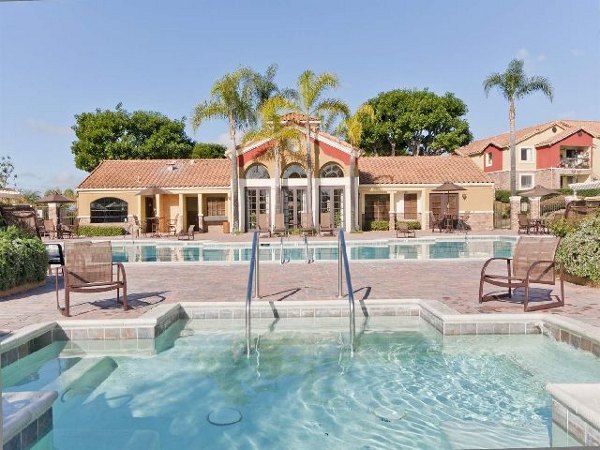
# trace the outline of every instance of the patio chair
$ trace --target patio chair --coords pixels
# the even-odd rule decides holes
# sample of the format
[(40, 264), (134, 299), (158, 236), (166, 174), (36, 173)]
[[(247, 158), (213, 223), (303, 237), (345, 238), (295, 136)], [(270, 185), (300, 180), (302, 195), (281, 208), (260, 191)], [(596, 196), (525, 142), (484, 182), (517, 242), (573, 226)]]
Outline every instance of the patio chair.
[(43, 224), (45, 231), (46, 235), (51, 239), (53, 239), (57, 237), (58, 236), (57, 231), (57, 229), (53, 221), (48, 219), (43, 220)]
[(330, 212), (321, 212), (320, 217), (320, 225), (319, 230), (321, 235), (329, 234), (329, 235), (333, 236), (334, 234), (334, 227), (331, 220), (331, 216)]
[(169, 219), (168, 222), (168, 230), (170, 234), (174, 235), (177, 233), (178, 229), (179, 213), (177, 213), (173, 219)]
[(415, 238), (416, 236), (415, 231), (410, 229), (408, 224), (407, 222), (403, 222), (401, 221), (396, 223), (396, 238), (402, 237), (409, 238)]
[(470, 230), (472, 228), (468, 225), (468, 221), (470, 218), (470, 211), (465, 211), (462, 216), (458, 219), (457, 224), (457, 229), (466, 232)]
[(72, 238), (77, 234), (79, 226), (79, 219), (75, 217), (73, 224), (74, 225), (60, 224), (59, 223), (58, 232), (59, 236), (62, 238)]
[(178, 240), (193, 240), (195, 239), (194, 234), (194, 230), (195, 226), (193, 225), (189, 225), (187, 231), (185, 231), (181, 230), (178, 236)]
[(527, 215), (528, 214), (518, 214), (518, 233), (521, 233), (521, 231), (525, 231), (528, 235), (532, 229), (535, 229), (535, 225), (531, 222)]
[[(120, 263), (112, 263), (112, 249), (110, 241), (93, 243), (89, 242), (65, 243), (65, 264), (56, 269), (56, 296), (57, 306), (63, 315), (70, 316), (70, 308), (71, 292), (87, 293), (111, 291), (117, 289), (117, 303), (119, 303), (120, 290), (123, 289), (123, 309), (128, 310), (127, 297), (127, 284), (124, 266)], [(60, 271), (63, 275), (64, 293), (64, 308), (60, 306), (58, 276)]]
[(436, 228), (440, 231), (440, 234), (442, 232), (444, 223), (443, 224), (443, 220), (444, 219), (436, 217), (431, 210), (429, 214), (430, 222), (430, 228), (434, 233)]
[(314, 233), (315, 229), (314, 229), (312, 217), (313, 217), (311, 213), (301, 213), (301, 233), (303, 234), (307, 234), (314, 235)]
[[(126, 229), (128, 234), (132, 237), (132, 239), (137, 237), (139, 238), (141, 234), (142, 226), (139, 219), (137, 215), (133, 215), (133, 222), (131, 222), (127, 225)], [(124, 234), (122, 239), (125, 239), (126, 234)]]
[[(544, 237), (521, 237), (515, 246), (513, 258), (490, 258), (484, 265), (481, 272), (479, 295), (479, 303), (490, 300), (489, 296), (483, 295), (483, 287), (485, 283), (508, 288), (507, 296), (512, 299), (513, 289), (524, 288), (524, 312), (564, 306), (564, 269), (563, 265), (555, 261), (555, 255), (560, 239)], [(529, 306), (530, 283), (555, 285), (557, 272), (559, 272), (560, 284), (560, 298), (554, 302)], [(488, 267), (491, 262), (497, 260), (507, 261), (507, 275), (488, 274)]]
[(275, 216), (275, 223), (273, 229), (273, 235), (284, 235), (284, 237), (287, 233), (287, 229), (285, 225), (285, 218), (283, 213), (276, 213)]
[(271, 237), (271, 233), (269, 219), (269, 215), (267, 214), (259, 214), (257, 224), (257, 229), (259, 232), (259, 236), (262, 237)]

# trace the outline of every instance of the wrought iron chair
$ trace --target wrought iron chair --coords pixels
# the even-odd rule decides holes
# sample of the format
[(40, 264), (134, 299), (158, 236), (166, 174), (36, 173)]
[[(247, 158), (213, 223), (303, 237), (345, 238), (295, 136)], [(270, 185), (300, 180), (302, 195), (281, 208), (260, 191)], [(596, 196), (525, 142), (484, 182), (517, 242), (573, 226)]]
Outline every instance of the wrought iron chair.
[[(484, 265), (481, 272), (479, 295), (479, 304), (491, 299), (482, 292), (485, 283), (508, 288), (507, 296), (512, 299), (513, 289), (524, 288), (524, 311), (532, 311), (556, 307), (564, 306), (564, 269), (562, 264), (555, 262), (556, 251), (560, 240), (556, 238), (540, 237), (521, 237), (515, 247), (512, 258), (490, 258)], [(557, 302), (539, 304), (534, 306), (529, 306), (530, 283), (555, 285), (558, 271), (560, 282), (560, 296)], [(488, 267), (490, 263), (498, 260), (505, 260), (507, 265), (507, 275), (488, 274)]]
[[(57, 307), (65, 317), (70, 315), (71, 292), (90, 293), (117, 290), (117, 303), (119, 303), (120, 290), (123, 289), (123, 309), (128, 310), (127, 295), (127, 283), (125, 270), (122, 263), (112, 263), (112, 251), (111, 242), (81, 242), (65, 244), (65, 264), (56, 269), (56, 295)], [(59, 272), (62, 272), (65, 296), (64, 301), (64, 307), (60, 307), (59, 296), (59, 287), (58, 278)]]

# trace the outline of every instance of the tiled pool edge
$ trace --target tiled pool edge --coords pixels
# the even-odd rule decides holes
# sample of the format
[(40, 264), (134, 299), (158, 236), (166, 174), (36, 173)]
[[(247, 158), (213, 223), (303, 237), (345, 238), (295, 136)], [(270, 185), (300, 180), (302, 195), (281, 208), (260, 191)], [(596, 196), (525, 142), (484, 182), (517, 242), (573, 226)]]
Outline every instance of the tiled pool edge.
[(556, 424), (584, 445), (587, 446), (600, 446), (600, 384), (548, 384), (546, 387), (547, 392), (552, 396), (552, 415), (553, 423)]
[[(154, 340), (179, 319), (243, 319), (245, 314), (245, 304), (228, 302), (196, 303), (189, 302), (158, 306), (139, 318), (115, 320), (62, 320), (28, 326), (0, 342), (0, 360), (2, 368), (56, 341), (103, 341), (123, 344), (127, 350), (132, 348), (131, 343), (135, 343), (135, 349), (147, 349), (154, 344)], [(433, 300), (411, 299), (359, 301), (356, 305), (357, 318), (369, 316), (419, 316), (445, 336), (505, 334), (511, 335), (542, 334), (600, 357), (600, 329), (576, 320), (546, 313), (490, 314), (460, 314), (443, 303)], [(255, 302), (252, 307), (252, 318), (296, 318), (349, 317), (348, 300), (328, 300), (324, 301), (301, 301), (276, 303), (261, 301)], [(600, 425), (584, 427), (583, 439), (569, 430), (569, 422), (564, 425), (558, 419), (554, 422), (584, 443), (589, 435), (593, 439), (600, 434)], [(599, 384), (591, 385), (600, 391)], [(600, 404), (596, 412), (600, 418)]]
[[(38, 392), (18, 392), (4, 393), (2, 397), (3, 429), (1, 441), (4, 450), (24, 450), (29, 449), (38, 441), (51, 431), (53, 425), (52, 406), (57, 397), (57, 391), (40, 391)], [(8, 406), (9, 410), (5, 411)]]

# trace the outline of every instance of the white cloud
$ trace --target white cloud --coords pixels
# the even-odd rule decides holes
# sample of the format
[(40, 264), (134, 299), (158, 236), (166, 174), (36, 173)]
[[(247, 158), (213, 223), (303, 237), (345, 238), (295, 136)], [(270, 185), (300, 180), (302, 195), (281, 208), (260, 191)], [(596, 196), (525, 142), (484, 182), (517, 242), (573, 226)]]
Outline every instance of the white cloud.
[(576, 48), (575, 49), (571, 49), (570, 52), (573, 56), (578, 57), (584, 56), (586, 53), (586, 51), (582, 49)]
[(50, 185), (54, 186), (55, 185), (65, 188), (70, 187), (72, 188), (78, 184), (81, 180), (81, 176), (69, 169), (65, 169), (53, 174), (50, 178)]
[(516, 55), (517, 58), (523, 60), (529, 70), (535, 70), (536, 64), (546, 61), (547, 57), (545, 54), (541, 54), (533, 55), (530, 51), (525, 48), (521, 48), (517, 50)]
[(72, 129), (69, 127), (51, 124), (43, 120), (35, 119), (26, 119), (26, 126), (32, 130), (43, 133), (57, 135), (69, 135), (73, 133)]
[[(228, 148), (230, 148), (232, 144), (230, 138), (229, 133), (225, 132), (220, 134), (215, 138), (210, 141), (216, 143), (226, 146)], [(236, 132), (236, 140), (239, 140), (239, 135), (238, 137)]]

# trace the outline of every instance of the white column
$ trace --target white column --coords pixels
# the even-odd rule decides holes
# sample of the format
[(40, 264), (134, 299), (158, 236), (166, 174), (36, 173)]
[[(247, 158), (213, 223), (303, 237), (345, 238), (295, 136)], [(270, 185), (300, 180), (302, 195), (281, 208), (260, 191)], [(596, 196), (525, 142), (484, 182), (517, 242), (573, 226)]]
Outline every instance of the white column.
[(176, 225), (177, 229), (177, 233), (184, 229), (186, 224), (185, 221), (185, 200), (184, 196), (181, 192), (178, 196), (179, 207), (179, 211), (180, 217)]
[(204, 217), (203, 200), (203, 196), (202, 192), (197, 194), (198, 200), (198, 219), (199, 231), (202, 232), (204, 231)]

